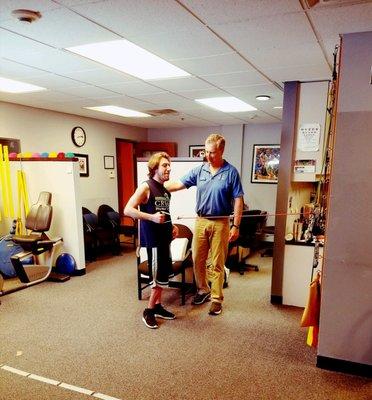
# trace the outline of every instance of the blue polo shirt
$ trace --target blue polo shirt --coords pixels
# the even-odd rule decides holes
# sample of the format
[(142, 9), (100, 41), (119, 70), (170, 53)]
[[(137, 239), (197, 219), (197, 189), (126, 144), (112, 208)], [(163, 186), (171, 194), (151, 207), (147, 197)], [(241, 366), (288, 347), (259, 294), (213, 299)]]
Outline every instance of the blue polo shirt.
[(243, 189), (241, 183), (239, 174), (236, 168), (224, 160), (224, 163), (215, 175), (212, 175), (208, 162), (202, 165), (194, 168), (188, 173), (180, 179), (183, 184), (186, 188), (193, 186), (197, 186), (196, 203), (196, 211), (198, 215), (207, 216), (219, 216), (230, 215), (233, 211), (234, 199), (244, 195)]

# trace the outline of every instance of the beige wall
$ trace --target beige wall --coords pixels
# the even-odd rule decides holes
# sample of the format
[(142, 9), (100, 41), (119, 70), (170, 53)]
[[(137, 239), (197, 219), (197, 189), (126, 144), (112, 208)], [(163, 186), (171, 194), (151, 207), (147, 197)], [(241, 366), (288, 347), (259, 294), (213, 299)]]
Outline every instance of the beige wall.
[[(108, 154), (116, 157), (115, 138), (120, 138), (141, 141), (147, 141), (147, 129), (134, 127), (75, 115), (60, 113), (48, 110), (29, 107), (10, 103), (0, 102), (0, 137), (6, 137), (17, 138), (21, 140), (21, 150), (33, 152), (50, 152), (55, 151), (83, 153), (89, 155), (89, 177), (80, 178), (80, 188), (82, 204), (96, 213), (99, 204), (106, 203), (117, 209), (118, 204), (116, 171), (115, 167), (115, 178), (109, 178), (108, 171), (103, 169), (103, 156)], [(87, 136), (86, 144), (80, 148), (75, 147), (71, 140), (71, 131), (74, 126), (81, 126), (85, 129)]]

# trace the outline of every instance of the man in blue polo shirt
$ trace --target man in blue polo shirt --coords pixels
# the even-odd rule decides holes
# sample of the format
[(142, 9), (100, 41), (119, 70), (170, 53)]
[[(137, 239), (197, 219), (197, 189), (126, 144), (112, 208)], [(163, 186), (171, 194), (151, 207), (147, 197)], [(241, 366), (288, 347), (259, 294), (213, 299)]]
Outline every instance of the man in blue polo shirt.
[[(243, 206), (243, 191), (239, 174), (236, 168), (223, 159), (225, 141), (224, 137), (218, 134), (212, 134), (206, 139), (205, 146), (206, 162), (192, 170), (178, 181), (167, 183), (166, 188), (170, 191), (175, 191), (195, 186), (197, 187), (196, 202), (196, 210), (198, 217), (196, 217), (193, 245), (194, 274), (198, 291), (193, 300), (193, 304), (199, 305), (211, 298), (212, 302), (209, 312), (210, 316), (221, 314), (223, 298), (224, 267), (228, 250), (228, 243), (237, 239), (239, 235), (239, 229)], [(206, 263), (210, 251), (210, 269), (208, 275)], [(233, 222), (230, 228), (229, 217), (233, 213)], [(211, 283), (210, 289), (208, 283), (209, 279)]]

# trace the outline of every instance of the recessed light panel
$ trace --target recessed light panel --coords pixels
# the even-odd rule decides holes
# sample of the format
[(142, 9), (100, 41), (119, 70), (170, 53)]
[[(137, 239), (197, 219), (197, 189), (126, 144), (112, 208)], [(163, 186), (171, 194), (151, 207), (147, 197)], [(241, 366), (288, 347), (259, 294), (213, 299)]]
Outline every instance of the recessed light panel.
[(144, 80), (153, 80), (189, 76), (190, 74), (164, 60), (142, 48), (124, 39), (120, 40), (96, 43), (66, 48), (67, 50), (121, 71)]
[(150, 117), (150, 115), (148, 114), (117, 106), (109, 105), (105, 106), (89, 107), (83, 107), (90, 110), (91, 110), (117, 115), (124, 117), (138, 117), (142, 118), (146, 117)]
[(45, 88), (30, 84), (19, 81), (14, 80), (1, 77), (0, 78), (0, 91), (2, 92), (13, 93), (25, 93), (41, 91), (48, 90)]
[(253, 111), (258, 110), (249, 104), (242, 101), (237, 98), (233, 97), (216, 97), (214, 98), (195, 99), (195, 101), (222, 112), (238, 112)]

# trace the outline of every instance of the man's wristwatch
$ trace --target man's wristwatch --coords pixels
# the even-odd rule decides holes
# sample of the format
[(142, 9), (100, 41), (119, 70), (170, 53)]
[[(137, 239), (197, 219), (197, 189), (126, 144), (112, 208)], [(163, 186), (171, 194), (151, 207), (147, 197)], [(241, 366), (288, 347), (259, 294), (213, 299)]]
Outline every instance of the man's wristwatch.
[(235, 224), (234, 223), (231, 227), (231, 228), (234, 227), (238, 229), (239, 229), (239, 226)]

